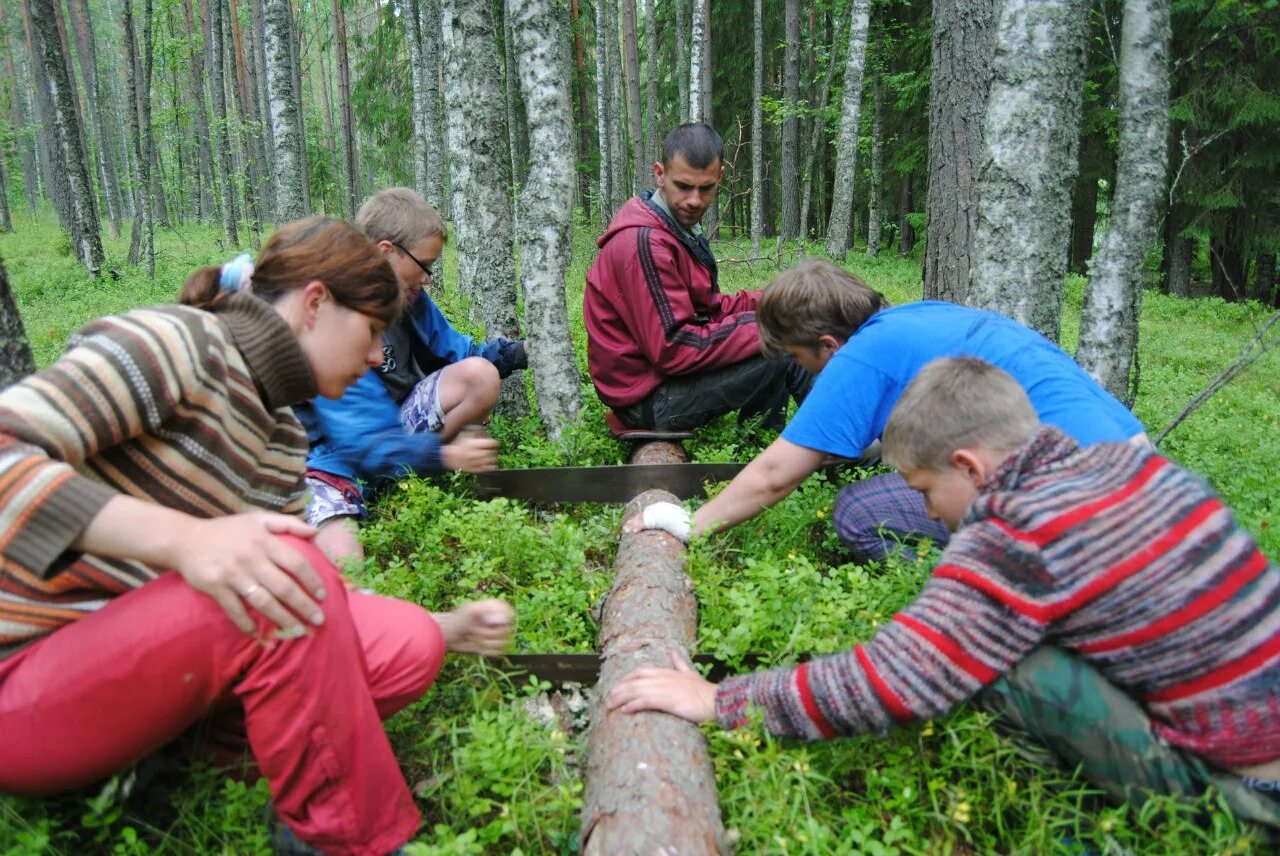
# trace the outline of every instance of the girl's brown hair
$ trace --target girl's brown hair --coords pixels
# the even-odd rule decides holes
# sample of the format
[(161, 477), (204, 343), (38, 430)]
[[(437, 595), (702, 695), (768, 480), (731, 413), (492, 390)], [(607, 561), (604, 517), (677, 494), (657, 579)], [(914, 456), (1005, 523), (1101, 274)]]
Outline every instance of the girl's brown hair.
[[(292, 291), (316, 280), (324, 283), (336, 302), (348, 308), (389, 323), (398, 315), (402, 306), (402, 294), (396, 275), (384, 256), (360, 230), (342, 221), (323, 217), (310, 217), (283, 225), (274, 232), (258, 254), (251, 280), (252, 293), (269, 303), (274, 303)], [(179, 296), (179, 303), (205, 308), (215, 305), (231, 292), (220, 289), (221, 266), (211, 266), (196, 271), (189, 276)]]

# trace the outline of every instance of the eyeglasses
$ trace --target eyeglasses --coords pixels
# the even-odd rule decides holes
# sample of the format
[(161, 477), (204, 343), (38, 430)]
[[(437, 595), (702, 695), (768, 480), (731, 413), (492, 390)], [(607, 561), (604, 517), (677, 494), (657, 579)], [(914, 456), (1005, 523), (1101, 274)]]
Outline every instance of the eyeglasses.
[(425, 263), (412, 254), (408, 249), (396, 242), (392, 242), (394, 246), (412, 260), (423, 272), (429, 278), (434, 278), (431, 264)]

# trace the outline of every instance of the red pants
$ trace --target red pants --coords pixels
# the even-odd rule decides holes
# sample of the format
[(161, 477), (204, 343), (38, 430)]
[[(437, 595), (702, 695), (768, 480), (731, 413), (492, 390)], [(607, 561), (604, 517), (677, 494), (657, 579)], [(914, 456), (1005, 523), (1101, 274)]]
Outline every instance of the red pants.
[(309, 559), (325, 585), (324, 624), (303, 638), (272, 644), (274, 626), (257, 614), (259, 638), (239, 632), (215, 601), (189, 587), (176, 572), (167, 573), (0, 662), (0, 790), (26, 794), (54, 793), (93, 783), (152, 753), (213, 712), (229, 706), (236, 715), (241, 709), (249, 746), (272, 791), (274, 809), (301, 839), (330, 854), (385, 854), (411, 839), (421, 821), (380, 722), (423, 694), (436, 677), (445, 649), (439, 627), (426, 611), (411, 603), (347, 591), (333, 565), (310, 543), (283, 535)]

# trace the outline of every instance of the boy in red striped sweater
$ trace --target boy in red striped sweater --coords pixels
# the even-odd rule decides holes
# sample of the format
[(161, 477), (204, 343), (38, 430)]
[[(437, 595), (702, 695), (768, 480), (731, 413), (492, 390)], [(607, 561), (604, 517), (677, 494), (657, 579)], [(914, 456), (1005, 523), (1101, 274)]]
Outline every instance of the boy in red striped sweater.
[(895, 723), (935, 716), (972, 697), (1034, 736), (1114, 798), (1138, 804), (1151, 792), (1194, 797), (1216, 783), (1238, 816), (1280, 829), (1280, 571), (1262, 555), (1251, 537), (1203, 482), (1147, 448), (1121, 443), (1081, 448), (1057, 429), (1040, 424), (1023, 389), (1008, 374), (984, 361), (963, 357), (936, 361), (922, 370), (897, 403), (883, 434), (884, 456), (925, 499), (930, 514), (956, 533), (920, 595), (867, 642), (841, 653), (713, 684), (679, 661), (674, 669), (637, 669), (619, 684), (608, 699), (613, 711), (662, 710), (697, 722), (714, 718), (727, 728), (742, 725), (749, 706), (762, 707), (770, 732), (809, 739), (883, 731)]

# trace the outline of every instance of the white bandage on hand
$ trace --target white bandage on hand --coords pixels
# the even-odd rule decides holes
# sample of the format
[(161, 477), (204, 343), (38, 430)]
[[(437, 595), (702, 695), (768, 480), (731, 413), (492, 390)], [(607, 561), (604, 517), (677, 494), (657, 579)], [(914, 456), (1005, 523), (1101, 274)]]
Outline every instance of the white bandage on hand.
[(646, 529), (665, 531), (673, 535), (683, 542), (688, 543), (691, 532), (691, 514), (681, 506), (667, 502), (659, 502), (648, 506), (643, 511), (643, 522)]

